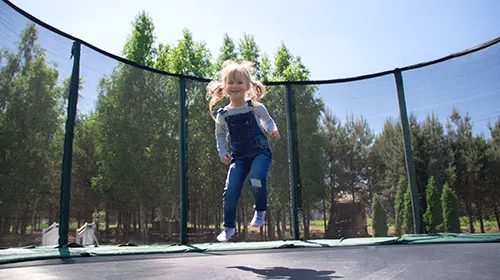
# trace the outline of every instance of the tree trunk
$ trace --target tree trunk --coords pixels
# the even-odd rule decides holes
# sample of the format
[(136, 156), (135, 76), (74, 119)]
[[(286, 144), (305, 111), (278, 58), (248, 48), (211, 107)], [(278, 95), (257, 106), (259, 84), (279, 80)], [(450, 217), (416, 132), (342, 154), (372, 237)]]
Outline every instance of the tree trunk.
[(287, 222), (286, 224), (287, 218), (287, 212), (283, 212), (281, 217), (282, 219), (281, 223), (282, 229), (283, 238), (286, 239), (287, 237), (286, 238), (287, 228)]
[(28, 224), (28, 219), (24, 216), (21, 222), (21, 227), (20, 231), (22, 236), (25, 236), (26, 234), (26, 232)]
[(325, 234), (327, 231), (327, 219), (326, 215), (327, 217), (326, 206), (326, 197), (324, 197), (323, 200), (323, 214), (324, 230)]
[[(241, 215), (242, 215), (241, 211), (237, 211), (237, 234), (236, 238), (237, 237), (236, 241), (240, 241), (241, 239)], [(239, 210), (241, 210), (237, 208), (241, 208), (241, 205), (240, 205), (236, 208)]]
[(106, 202), (105, 207), (105, 234), (106, 238), (107, 238), (109, 231), (110, 222), (109, 211), (108, 205)]
[(120, 233), (120, 228), (122, 227), (123, 221), (123, 216), (122, 211), (118, 211), (117, 220), (117, 225), (115, 229), (115, 234), (117, 237)]
[(148, 235), (147, 228), (147, 215), (146, 210), (143, 203), (141, 201), (140, 206), (140, 210), (139, 216), (140, 222), (140, 226), (141, 240), (145, 242), (147, 242), (147, 233)]
[(269, 233), (269, 225), (265, 223), (262, 227), (263, 227), (264, 233), (265, 242), (266, 241), (270, 240), (269, 239), (268, 235)]
[[(171, 220), (174, 220), (172, 221), (176, 220), (177, 216), (176, 218), (176, 204), (174, 203), (172, 203), (171, 214)], [(177, 202), (179, 202), (178, 200)], [(177, 205), (179, 205), (178, 203)]]
[(202, 227), (203, 223), (203, 209), (202, 204), (203, 206), (203, 200), (198, 204), (197, 217), (197, 231), (195, 232), (201, 232)]
[(500, 214), (498, 210), (498, 205), (495, 197), (493, 204), (493, 206), (495, 217), (497, 223), (497, 227), (500, 232)]
[(151, 214), (149, 223), (154, 224), (156, 216), (155, 208), (153, 208), (155, 207), (151, 208)]
[(191, 213), (191, 226), (193, 230), (192, 232), (196, 232), (197, 223), (196, 219), (197, 209), (197, 202), (195, 201), (194, 200), (192, 205), (193, 205)]
[(219, 211), (216, 212), (216, 218), (215, 216), (216, 222), (216, 234), (218, 234), (221, 230), (221, 212)]
[(31, 229), (30, 233), (33, 234), (34, 230), (36, 230), (36, 220), (38, 212), (39, 197), (37, 195), (37, 199), (36, 197), (33, 210), (31, 217)]
[(27, 217), (31, 216), (29, 214), (30, 208), (28, 204), (29, 203), (27, 203), (24, 209), (22, 217), (21, 216), (21, 221), (20, 226), (21, 224), (20, 232), (22, 236), (24, 236), (26, 235), (26, 231), (29, 224), (29, 218)]
[(495, 205), (494, 209), (496, 221), (497, 223), (497, 227), (500, 232), (500, 215), (498, 209), (499, 208)]
[(484, 221), (483, 216), (482, 206), (483, 205), (479, 204), (478, 214), (479, 214), (478, 216), (480, 224), (480, 229), (481, 233), (485, 233)]
[(472, 204), (470, 200), (467, 200), (466, 204), (467, 209), (467, 213), (469, 220), (470, 233), (475, 233), (474, 225), (473, 221), (474, 222), (472, 210)]
[(2, 227), (2, 231), (1, 229), (2, 234), (8, 234), (10, 233), (11, 219), (11, 218), (7, 216), (3, 218)]
[(5, 218), (0, 212), (0, 236), (3, 236), (5, 233), (4, 228), (5, 230)]
[(243, 205), (242, 213), (243, 211), (243, 229), (244, 227), (243, 234), (243, 239), (245, 242), (248, 241), (248, 232), (249, 234), (248, 227), (248, 214), (247, 209), (245, 204), (241, 204)]
[(137, 232), (137, 230), (140, 230), (140, 225), (142, 224), (141, 219), (141, 211), (139, 206), (139, 211), (134, 211), (132, 214), (132, 222), (131, 220), (133, 231), (134, 236)]
[(20, 221), (20, 216), (19, 218), (21, 212), (20, 209), (20, 202), (18, 202), (16, 211), (13, 213), (15, 213), (14, 215), (13, 232), (13, 233), (18, 234), (20, 226), (19, 227)]
[(307, 240), (309, 239), (309, 233), (310, 235), (308, 221), (309, 212), (307, 207), (304, 207), (304, 211), (302, 216), (304, 229), (304, 239)]
[(278, 210), (276, 216), (275, 215), (276, 223), (276, 228), (278, 236), (278, 239), (282, 240), (284, 239), (283, 234), (281, 228), (281, 222), (280, 224), (281, 216), (281, 212), (282, 211)]
[(269, 208), (266, 212), (267, 223), (268, 229), (267, 227), (268, 239), (270, 240), (274, 240), (275, 236), (274, 228), (274, 224), (272, 214), (270, 209)]
[(334, 192), (332, 192), (331, 199), (330, 211), (330, 215), (326, 232), (325, 233), (326, 238), (329, 238), (334, 239), (338, 237), (338, 235), (336, 227), (336, 223), (335, 206), (336, 205), (335, 201), (335, 197)]
[(48, 214), (49, 218), (48, 223), (49, 227), (52, 223), (53, 225), (54, 220), (55, 220), (53, 216), (54, 216), (53, 212), (54, 212), (53, 210), (54, 204), (52, 203), (51, 202), (48, 208)]
[(165, 228), (163, 212), (164, 208), (163, 207), (159, 207), (159, 214), (158, 212), (159, 218), (158, 216), (159, 220), (159, 229), (161, 234), (163, 235), (165, 232)]

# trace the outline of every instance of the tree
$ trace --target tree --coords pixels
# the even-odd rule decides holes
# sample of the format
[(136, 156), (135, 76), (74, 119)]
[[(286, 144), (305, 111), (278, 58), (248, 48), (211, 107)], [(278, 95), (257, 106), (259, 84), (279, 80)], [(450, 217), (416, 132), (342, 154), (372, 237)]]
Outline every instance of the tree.
[[(154, 218), (151, 209), (164, 200), (172, 186), (168, 185), (167, 166), (165, 158), (173, 144), (174, 135), (173, 122), (166, 118), (169, 114), (168, 110), (175, 102), (170, 96), (169, 86), (174, 84), (172, 80), (164, 76), (125, 65), (119, 64), (109, 77), (103, 77), (100, 82), (98, 100), (96, 108), (96, 136), (98, 140), (96, 146), (99, 168), (94, 185), (104, 199), (106, 205), (112, 205), (118, 209), (124, 237), (128, 236), (129, 227), (133, 225), (134, 233), (138, 223), (143, 241), (147, 237), (148, 223)], [(152, 57), (154, 38), (152, 20), (140, 12), (133, 24), (133, 33), (124, 46), (126, 58), (139, 63), (153, 64)]]
[(467, 113), (462, 117), (458, 111), (454, 108), (447, 125), (449, 144), (451, 148), (452, 161), (453, 179), (451, 186), (456, 193), (459, 199), (463, 201), (467, 215), (469, 219), (469, 226), (471, 234), (475, 232), (474, 225), (473, 200), (473, 195), (476, 190), (476, 187), (473, 183), (473, 172), (472, 168), (475, 168), (474, 164), (472, 143), (473, 143), (471, 118)]
[[(218, 197), (221, 193), (212, 191), (216, 189), (223, 191), (221, 187), (224, 181), (224, 172), (222, 166), (213, 166), (219, 162), (216, 149), (214, 130), (209, 128), (215, 125), (207, 111), (206, 92), (207, 83), (186, 79), (187, 141), (187, 175), (189, 182), (189, 220), (195, 231), (199, 230), (203, 224), (208, 224), (211, 217), (205, 213), (217, 213), (215, 219), (210, 223), (215, 223), (221, 217)], [(189, 30), (183, 29), (183, 39), (178, 41), (176, 45), (172, 45), (168, 56), (165, 70), (173, 73), (201, 77), (213, 76), (216, 71), (212, 66), (211, 55), (204, 42), (196, 42)], [(175, 95), (174, 99), (179, 99)]]
[(242, 38), (240, 38), (238, 46), (239, 55), (238, 56), (239, 60), (252, 62), (254, 65), (254, 71), (253, 75), (258, 79), (261, 79), (260, 56), (260, 49), (257, 44), (255, 40), (255, 36), (249, 34), (245, 32)]
[(445, 232), (456, 233), (460, 233), (461, 231), (460, 227), (458, 199), (453, 189), (451, 189), (446, 183), (443, 187), (443, 190), (441, 198), (442, 207), (443, 215), (443, 228)]
[(398, 184), (397, 189), (394, 205), (395, 211), (395, 226), (396, 236), (402, 235), (405, 230), (406, 226), (405, 219), (405, 195), (409, 187), (409, 186), (405, 177), (401, 176)]
[(500, 199), (500, 188), (497, 186), (500, 185), (500, 116), (494, 125), (488, 124), (488, 127), (490, 131), (491, 139), (489, 142), (487, 153), (487, 167), (486, 176), (487, 192), (485, 197), (491, 209), (492, 216), (494, 216), (497, 223), (498, 230), (500, 231), (500, 203), (498, 202)]
[(373, 198), (372, 209), (372, 222), (373, 236), (376, 237), (387, 236), (388, 227), (387, 222), (386, 214), (384, 209), (383, 208), (382, 204), (381, 204), (377, 195), (376, 194)]
[(434, 177), (430, 177), (427, 186), (426, 191), (427, 207), (426, 211), (424, 215), (424, 219), (427, 232), (432, 233), (436, 233), (438, 227), (442, 222), (442, 214), (440, 196), (438, 190), (434, 181)]
[(483, 136), (475, 136), (472, 140), (470, 153), (469, 157), (471, 158), (471, 165), (467, 168), (471, 175), (470, 179), (470, 184), (474, 186), (475, 192), (471, 194), (476, 210), (475, 217), (479, 220), (481, 233), (485, 233), (485, 226), (484, 219), (487, 215), (487, 206), (488, 199), (485, 199), (488, 193), (488, 170), (489, 158), (487, 153), (488, 145)]
[(63, 110), (64, 101), (63, 94), (64, 90), (58, 83), (59, 75), (55, 63), (47, 62), (45, 50), (38, 45), (38, 31), (33, 23), (26, 25), (21, 34), (16, 53), (4, 49), (0, 52), (4, 61), (0, 66), (0, 178), (0, 188), (2, 195), (0, 206), (0, 232), (6, 233), (11, 232), (24, 235), (30, 220), (33, 229), (37, 227), (37, 217), (43, 211), (49, 213), (49, 219), (53, 221), (55, 217), (54, 201), (56, 190), (60, 183), (60, 163), (62, 158)]
[(414, 218), (412, 209), (411, 194), (411, 189), (408, 187), (404, 196), (404, 229), (403, 233), (406, 234), (410, 234), (415, 233), (414, 230)]
[[(341, 171), (341, 157), (345, 154), (344, 149), (346, 136), (345, 130), (337, 116), (334, 115), (331, 111), (327, 111), (324, 116), (322, 126), (327, 143), (326, 146), (326, 175), (325, 173), (326, 189), (325, 193), (328, 195), (328, 203), (330, 205), (328, 225), (325, 231), (325, 236), (328, 238), (337, 238), (339, 234), (337, 224), (337, 214), (336, 207), (337, 201), (341, 196), (344, 191), (343, 184), (339, 181), (342, 176)], [(325, 207), (327, 203), (324, 203)]]
[(226, 33), (225, 33), (223, 37), (223, 41), (222, 45), (220, 49), (220, 54), (215, 63), (214, 68), (215, 72), (219, 71), (221, 69), (224, 62), (230, 60), (237, 60), (239, 53), (237, 52), (235, 44), (231, 37)]
[(336, 199), (342, 197), (351, 203), (363, 207), (370, 206), (369, 202), (367, 181), (369, 177), (366, 167), (369, 161), (369, 148), (372, 144), (373, 139), (373, 135), (365, 119), (361, 117), (357, 118), (351, 116), (347, 116), (345, 124), (341, 124), (337, 117), (325, 113), (325, 121), (323, 125), (325, 128), (326, 136), (328, 140), (327, 155), (327, 167), (329, 167), (327, 178), (327, 182), (329, 182), (331, 195), (330, 214), (330, 219), (327, 231), (327, 237), (332, 238), (337, 236), (339, 230), (336, 225), (338, 221), (336, 217)]
[[(374, 190), (381, 194), (381, 203), (384, 204), (389, 216), (397, 217), (395, 206), (398, 205), (393, 203), (396, 199), (397, 188), (400, 184), (402, 178), (406, 178), (406, 174), (404, 150), (401, 125), (399, 121), (389, 118), (385, 121), (382, 133), (376, 136), (371, 151), (374, 165), (373, 170), (374, 174), (377, 178), (376, 183), (373, 187)], [(405, 188), (400, 201), (402, 201), (406, 192)], [(403, 211), (403, 206), (399, 211)], [(403, 228), (404, 223), (401, 223)]]
[(79, 228), (82, 221), (89, 221), (95, 211), (99, 209), (99, 198), (96, 192), (92, 188), (92, 182), (97, 174), (97, 159), (95, 154), (96, 148), (95, 114), (85, 115), (81, 114), (76, 117), (73, 156), (73, 163), (71, 183), (71, 207), (72, 215), (76, 220)]
[(149, 16), (145, 11), (141, 11), (135, 18), (132, 24), (133, 26), (132, 33), (127, 39), (122, 51), (122, 55), (127, 59), (142, 65), (151, 66), (153, 65), (154, 55), (155, 55), (154, 46), (155, 42), (154, 31), (154, 25), (152, 20)]

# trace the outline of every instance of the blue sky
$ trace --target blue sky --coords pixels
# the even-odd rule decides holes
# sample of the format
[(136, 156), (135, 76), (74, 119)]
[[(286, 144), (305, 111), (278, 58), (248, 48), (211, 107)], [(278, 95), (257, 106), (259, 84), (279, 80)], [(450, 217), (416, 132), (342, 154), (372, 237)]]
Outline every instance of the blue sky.
[[(127, 36), (131, 30), (131, 22), (139, 11), (144, 10), (153, 18), (157, 40), (163, 43), (174, 43), (182, 37), (182, 28), (189, 28), (196, 41), (204, 41), (215, 57), (218, 53), (224, 32), (237, 41), (244, 32), (253, 34), (262, 52), (272, 56), (283, 41), (293, 54), (301, 56), (304, 63), (311, 71), (311, 80), (349, 77), (382, 71), (438, 58), (476, 45), (500, 36), (500, 2), (496, 0), (457, 1), (313, 1), (224, 1), (220, 0), (202, 1), (187, 0), (183, 1), (123, 0), (89, 1), (58, 0), (33, 1), (29, 0), (11, 0), (14, 4), (43, 21), (109, 52), (119, 55)], [(484, 131), (487, 119), (494, 121), (500, 113), (500, 84), (497, 80), (500, 75), (500, 45), (474, 56), (423, 70), (416, 70), (405, 74), (408, 108), (421, 118), (426, 112), (437, 111), (442, 119), (446, 117), (454, 104), (462, 111), (469, 111), (474, 119), (478, 119), (476, 131)], [(353, 84), (321, 86), (319, 94), (325, 99), (329, 108), (342, 117), (348, 111), (363, 114), (378, 132), (385, 117), (398, 115), (396, 95), (392, 75)], [(87, 63), (83, 63), (82, 75), (87, 72), (87, 80), (91, 82), (101, 76), (103, 71), (113, 66), (113, 60), (88, 55)], [(66, 66), (70, 61), (66, 54), (52, 53), (56, 58), (68, 60), (59, 63)], [(87, 89), (88, 100), (86, 106), (92, 107), (92, 89)], [(67, 44), (54, 40), (49, 44), (61, 46)]]

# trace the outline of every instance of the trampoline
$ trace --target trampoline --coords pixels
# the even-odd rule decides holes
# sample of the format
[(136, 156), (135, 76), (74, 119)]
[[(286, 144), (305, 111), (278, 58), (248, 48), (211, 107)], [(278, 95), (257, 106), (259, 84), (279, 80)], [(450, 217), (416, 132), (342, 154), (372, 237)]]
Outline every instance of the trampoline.
[(0, 250), (0, 279), (128, 279), (132, 280), (147, 279), (497, 279), (500, 274), (500, 234), (430, 234), (428, 235), (406, 235), (399, 237), (359, 238), (330, 240), (247, 242), (214, 243), (179, 245), (139, 245), (130, 244), (95, 246), (78, 246), (65, 248), (41, 247), (15, 248)]
[(84, 257), (42, 260), (0, 265), (0, 279), (7, 279), (97, 279), (128, 279), (132, 280), (147, 279), (359, 279), (497, 279), (500, 274), (500, 243), (484, 243), (478, 244), (462, 243), (464, 244), (408, 245), (386, 245), (320, 248), (290, 248), (274, 250), (252, 250), (209, 252), (198, 252), (174, 254), (149, 254), (118, 256)]
[[(188, 244), (188, 230), (196, 227), (188, 228), (188, 218), (191, 210), (187, 207), (188, 195), (186, 160), (188, 152), (197, 155), (194, 151), (186, 150), (186, 146), (204, 146), (191, 139), (198, 139), (194, 137), (187, 137), (186, 120), (188, 115), (191, 123), (198, 123), (204, 126), (204, 120), (193, 118), (196, 114), (187, 114), (187, 112), (198, 112), (197, 102), (189, 102), (192, 106), (186, 109), (186, 99), (196, 100), (192, 96), (203, 96), (205, 92), (205, 84), (207, 80), (203, 78), (175, 75), (155, 69), (151, 69), (112, 55), (74, 37), (64, 33), (44, 23), (16, 7), (7, 0), (2, 0), (0, 4), (0, 15), (8, 20), (1, 21), (3, 39), (0, 43), (0, 47), (14, 49), (15, 43), (20, 34), (22, 26), (38, 26), (40, 30), (40, 40), (47, 51), (48, 59), (53, 60), (59, 65), (57, 69), (63, 78), (75, 77), (71, 87), (69, 100), (78, 100), (78, 75), (73, 75), (72, 69), (81, 69), (84, 80), (88, 78), (96, 81), (116, 68), (135, 73), (138, 77), (130, 76), (130, 84), (143, 74), (148, 80), (156, 82), (154, 89), (147, 93), (150, 97), (159, 96), (182, 96), (177, 103), (160, 103), (159, 108), (173, 108), (174, 113), (161, 115), (160, 121), (152, 121), (155, 125), (160, 124), (157, 131), (152, 128), (150, 133), (140, 134), (148, 141), (152, 139), (161, 139), (166, 143), (168, 139), (157, 135), (171, 135), (172, 148), (166, 149), (167, 145), (158, 145), (164, 146), (159, 154), (168, 154), (168, 161), (161, 161), (166, 166), (178, 168), (177, 172), (164, 173), (166, 169), (162, 168), (152, 171), (153, 177), (157, 179), (156, 188), (150, 187), (152, 181), (150, 175), (143, 177), (148, 179), (142, 182), (144, 192), (137, 195), (164, 194), (164, 196), (155, 197), (154, 205), (149, 205), (148, 208), (158, 208), (177, 203), (178, 198), (183, 201), (177, 211), (174, 206), (172, 212), (178, 211), (179, 221), (175, 213), (169, 214), (171, 218), (166, 226), (172, 228), (165, 231), (155, 219), (151, 221), (151, 235), (156, 234), (155, 240), (150, 239), (151, 245), (137, 245), (128, 243), (118, 244), (123, 239), (118, 239), (118, 232), (113, 241), (108, 240), (102, 243), (112, 245), (92, 246), (84, 246), (80, 244), (94, 244), (80, 241), (79, 229), (75, 235), (75, 243), (70, 243), (69, 238), (58, 242), (63, 245), (60, 249), (53, 246), (39, 246), (0, 248), (0, 279), (35, 279), (39, 280), (52, 279), (128, 279), (132, 280), (151, 279), (359, 279), (485, 279), (500, 279), (500, 234), (452, 234), (448, 233), (432, 234), (405, 235), (396, 237), (352, 238), (308, 240), (300, 240), (300, 233), (298, 214), (298, 195), (304, 191), (315, 195), (310, 197), (300, 197), (300, 200), (315, 205), (311, 202), (325, 202), (323, 189), (302, 189), (298, 191), (298, 180), (290, 180), (300, 175), (301, 180), (308, 180), (307, 185), (312, 187), (323, 186), (315, 183), (324, 181), (324, 176), (309, 176), (318, 173), (312, 167), (308, 174), (302, 166), (298, 174), (294, 174), (299, 161), (294, 160), (298, 153), (297, 141), (290, 141), (277, 149), (277, 157), (280, 167), (273, 171), (278, 176), (286, 175), (282, 178), (291, 184), (277, 184), (276, 193), (287, 194), (290, 190), (291, 198), (290, 205), (282, 202), (282, 209), (274, 208), (276, 222), (283, 220), (281, 224), (283, 233), (290, 229), (295, 240), (282, 240), (262, 242), (197, 243), (211, 240), (210, 232), (196, 240), (196, 231), (189, 240), (192, 244)], [(400, 116), (399, 110), (406, 112), (406, 106), (402, 110), (405, 94), (401, 71), (405, 71), (408, 93), (407, 97), (413, 109), (423, 107), (432, 102), (441, 103), (443, 100), (433, 98), (447, 97), (445, 93), (453, 91), (451, 84), (457, 83), (460, 88), (470, 89), (462, 92), (462, 98), (467, 98), (467, 103), (475, 103), (468, 97), (473, 96), (477, 103), (484, 102), (482, 106), (478, 106), (480, 113), (497, 111), (493, 97), (497, 98), (498, 94), (493, 90), (479, 94), (469, 88), (473, 87), (494, 89), (498, 88), (497, 74), (500, 70), (497, 58), (500, 37), (477, 47), (433, 61), (405, 67), (400, 69), (371, 74), (352, 78), (321, 81), (269, 82), (269, 88), (276, 93), (275, 105), (289, 104), (280, 113), (281, 123), (294, 123), (292, 118), (293, 114), (291, 93), (295, 92), (309, 98), (309, 90), (314, 89), (317, 94), (322, 93), (324, 98), (329, 98), (331, 104), (335, 104), (341, 108), (351, 108), (360, 109), (364, 107), (376, 108), (370, 114), (372, 120), (393, 114), (395, 119)], [(11, 216), (5, 216), (8, 211), (0, 211), (0, 224), (7, 223), (0, 230), (6, 228), (6, 233), (10, 231), (10, 222), (15, 221), (12, 225), (14, 238), (20, 238), (9, 243), (0, 244), (0, 246), (26, 246), (26, 244), (55, 244), (43, 242), (44, 238), (49, 239), (46, 231), (42, 231), (41, 243), (32, 235), (24, 240), (24, 233), (18, 235), (14, 228), (14, 224), (26, 225), (34, 223), (36, 228), (36, 218), (40, 221), (44, 219), (49, 221), (47, 213), (41, 213), (44, 217), (33, 215), (29, 222), (19, 223), (21, 216), (31, 216), (15, 214), (13, 209), (21, 205), (26, 208), (24, 212), (17, 209), (18, 213), (32, 213), (35, 208), (53, 209), (53, 201), (49, 199), (40, 199), (40, 204), (33, 208), (28, 202), (29, 196), (25, 196), (25, 189), (16, 187), (19, 182), (24, 182), (23, 172), (26, 163), (21, 161), (12, 165), (12, 171), (8, 174), (17, 174), (15, 168), (24, 167), (17, 171), (20, 175), (12, 176), (15, 180), (7, 181), (11, 194), (7, 191), (1, 191), (10, 195), (7, 199), (0, 200), (1, 210), (6, 209), (12, 212)], [(70, 204), (70, 180), (64, 180), (61, 189), (60, 203), (61, 207), (60, 214), (61, 227), (63, 230), (53, 235), (57, 239), (60, 235), (65, 238), (73, 233), (69, 231), (69, 222), (77, 217), (75, 214), (78, 207), (83, 209), (90, 205), (86, 200), (78, 200), (80, 203)], [(77, 106), (76, 101), (68, 101), (75, 109), (91, 111), (95, 109), (93, 95), (98, 91), (93, 91), (92, 86), (85, 84), (86, 91), (82, 91), (82, 97)], [(436, 67), (437, 63), (470, 54), (480, 50), (485, 51), (472, 58), (468, 57), (466, 67), (461, 63), (458, 67), (451, 61), (440, 68)], [(209, 177), (201, 177), (188, 185), (191, 191), (199, 191), (199, 197), (211, 192), (203, 180)], [(200, 201), (201, 208), (191, 207), (200, 210), (194, 213), (207, 213), (212, 214), (219, 206), (213, 206), (213, 200)], [(72, 153), (64, 153), (65, 164), (61, 171), (63, 177), (71, 175)], [(214, 174), (214, 169), (209, 169), (206, 163), (193, 161), (192, 170), (202, 170), (199, 174)], [(129, 233), (131, 219), (127, 219), (129, 223), (119, 222), (120, 213), (114, 215), (113, 224), (119, 233), (120, 226)], [(325, 217), (319, 227), (322, 234), (303, 235), (313, 238), (320, 238), (328, 230), (321, 225), (326, 225)], [(131, 203), (126, 210), (134, 209), (138, 201), (125, 196), (128, 191), (124, 191), (123, 200)], [(154, 242), (164, 243), (173, 241), (172, 236), (179, 236), (181, 244), (165, 245), (153, 245)], [(24, 110), (32, 114), (25, 115), (27, 119), (37, 119), (43, 114), (35, 110)], [(46, 118), (39, 124), (40, 128), (45, 128), (49, 124), (55, 123), (55, 119)], [(264, 240), (266, 234), (275, 238), (291, 238), (281, 234), (276, 237), (274, 233), (268, 234), (261, 231), (260, 240)], [(216, 219), (211, 221), (206, 217), (199, 215), (200, 220), (207, 219), (207, 227), (221, 223)], [(314, 139), (305, 131), (293, 136), (302, 139)], [(375, 98), (379, 98), (385, 96), (381, 104), (388, 107), (373, 106)], [(88, 180), (81, 179), (80, 187), (85, 186), (79, 190), (88, 190)], [(337, 209), (362, 209), (353, 203)], [(78, 54), (74, 59), (75, 63), (68, 59), (70, 49)], [(367, 221), (362, 218), (352, 224), (359, 224), (366, 229)], [(37, 146), (39, 150), (20, 146), (24, 150), (42, 151), (48, 147), (42, 146)], [(115, 130), (117, 136), (129, 134), (127, 129)], [(24, 142), (18, 141), (11, 145), (16, 153), (20, 149), (17, 145)], [(425, 66), (430, 66), (428, 72), (408, 71), (420, 69)], [(71, 120), (69, 127), (74, 127), (74, 116), (68, 115), (67, 120)], [(334, 97), (335, 93), (339, 96), (349, 96), (350, 100), (344, 100)], [(404, 232), (424, 232), (418, 229), (415, 221), (413, 230)], [(170, 132), (164, 134), (163, 127), (174, 127)], [(314, 158), (310, 158), (301, 165), (306, 167), (308, 162), (316, 162)], [(122, 119), (133, 119), (134, 115), (124, 114)], [(295, 126), (290, 124), (289, 135), (292, 137)], [(182, 148), (174, 148), (187, 138), (187, 145), (178, 145)], [(45, 187), (40, 189), (38, 194), (46, 195)], [(64, 138), (69, 144), (73, 141), (72, 136)], [(58, 167), (62, 158), (53, 159)], [(350, 219), (356, 221), (356, 216), (363, 216), (354, 213)], [(138, 90), (135, 94), (146, 96), (142, 90)], [(177, 182), (181, 181), (179, 190), (172, 182)], [(82, 67), (80, 67), (80, 52), (83, 53)], [(411, 147), (409, 140), (405, 146), (409, 152)], [(405, 156), (405, 165), (413, 162)], [(414, 186), (412, 193), (416, 193), (416, 183), (409, 183)], [(303, 116), (311, 112), (294, 112)], [(182, 228), (177, 233), (171, 229), (178, 227)], [(136, 163), (132, 158), (127, 158), (127, 162)], [(412, 206), (412, 211), (417, 212), (418, 206)], [(161, 214), (159, 220), (169, 218)], [(368, 236), (366, 232), (354, 236)], [(168, 125), (164, 125), (163, 119), (168, 119)], [(17, 126), (12, 126), (13, 131), (19, 130)], [(179, 154), (179, 163), (175, 157), (174, 154)], [(162, 240), (163, 236), (169, 235), (169, 239)], [(142, 123), (138, 126), (148, 126), (148, 123)], [(246, 200), (247, 206), (251, 206), (250, 200)], [(403, 134), (409, 139), (410, 132)], [(426, 104), (420, 103), (419, 99), (425, 100)], [(348, 227), (346, 231), (356, 232)], [(106, 190), (106, 193), (119, 193), (111, 191)], [(123, 127), (127, 127), (128, 123), (122, 123)], [(111, 213), (117, 209), (107, 209)], [(183, 123), (180, 129), (177, 122)], [(42, 167), (44, 161), (37, 163)], [(293, 174), (286, 178), (289, 171)], [(202, 129), (211, 129), (207, 125)], [(60, 171), (51, 168), (51, 172)], [(352, 236), (340, 234), (334, 236)], [(224, 179), (225, 171), (220, 176)], [(179, 113), (180, 120), (175, 119)], [(284, 213), (291, 211), (290, 216)], [(414, 175), (416, 171), (408, 171)], [(144, 222), (148, 219), (139, 218)], [(398, 96), (394, 93), (396, 87)], [(29, 144), (34, 141), (24, 141)], [(150, 151), (151, 144), (146, 150)], [(326, 210), (322, 215), (326, 217)], [(132, 228), (137, 229), (135, 223)], [(467, 68), (466, 73), (461, 71)], [(457, 71), (448, 71), (453, 68)], [(127, 237), (123, 240), (132, 240)], [(381, 113), (385, 111), (394, 113)], [(279, 228), (278, 222), (275, 229)], [(142, 104), (152, 104), (156, 102)], [(338, 211), (335, 215), (342, 212)]]

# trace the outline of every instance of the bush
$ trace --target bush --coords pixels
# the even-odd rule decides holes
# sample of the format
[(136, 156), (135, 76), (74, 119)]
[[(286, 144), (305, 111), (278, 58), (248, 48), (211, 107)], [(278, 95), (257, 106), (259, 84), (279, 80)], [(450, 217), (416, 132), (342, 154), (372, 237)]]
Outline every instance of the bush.
[(372, 204), (372, 222), (373, 236), (376, 237), (387, 236), (388, 229), (386, 213), (378, 197), (379, 196), (374, 196)]
[(452, 189), (446, 184), (445, 184), (442, 191), (441, 200), (443, 215), (443, 228), (444, 232), (457, 233), (461, 232), (460, 226), (459, 213), (459, 208), (458, 199), (453, 189)]

